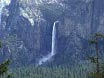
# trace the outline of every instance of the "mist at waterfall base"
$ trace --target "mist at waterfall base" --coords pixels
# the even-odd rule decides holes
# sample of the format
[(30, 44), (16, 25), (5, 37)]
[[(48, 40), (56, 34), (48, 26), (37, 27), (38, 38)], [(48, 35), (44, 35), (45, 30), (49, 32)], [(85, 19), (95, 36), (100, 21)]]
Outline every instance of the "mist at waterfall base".
[(51, 52), (47, 55), (40, 59), (38, 65), (41, 65), (46, 62), (50, 60), (56, 53), (56, 46), (57, 48), (56, 43), (56, 24), (60, 22), (59, 21), (55, 21), (53, 25), (52, 34), (52, 41)]

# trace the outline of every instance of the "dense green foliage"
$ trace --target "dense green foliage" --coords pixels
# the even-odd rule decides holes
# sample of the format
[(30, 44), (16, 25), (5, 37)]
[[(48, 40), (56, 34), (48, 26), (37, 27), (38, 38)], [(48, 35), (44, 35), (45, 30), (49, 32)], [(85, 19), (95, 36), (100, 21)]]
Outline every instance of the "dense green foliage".
[(56, 67), (58, 66), (50, 67), (33, 67), (35, 66), (29, 67), (25, 67), (19, 68), (11, 69), (12, 75), (13, 78), (87, 78), (87, 73), (88, 75), (89, 68), (86, 66), (78, 65), (80, 66), (73, 68), (75, 67), (69, 67), (71, 68), (66, 67), (62, 66), (64, 67), (60, 66)]
[[(104, 69), (104, 67), (103, 69), (104, 65), (102, 63), (103, 61), (101, 57), (100, 59), (100, 55), (101, 53), (99, 48), (101, 48), (98, 46), (102, 44), (98, 42), (103, 39), (104, 39), (104, 35), (99, 33), (95, 33), (92, 40), (90, 40), (90, 43), (94, 45), (95, 51), (95, 56), (91, 56), (89, 59), (91, 60), (91, 64), (92, 62), (96, 67), (95, 68), (95, 72), (94, 70), (91, 74), (90, 72), (90, 77), (93, 78), (104, 78), (104, 71), (103, 73)], [(104, 45), (104, 44), (103, 43), (103, 45)]]
[[(8, 60), (4, 61), (4, 62), (0, 64), (0, 78), (5, 77), (4, 76), (6, 77), (4, 78), (10, 78), (11, 76), (7, 74), (8, 70), (8, 67), (10, 63), (10, 60)], [(2, 42), (0, 42), (0, 49), (2, 46)], [(1, 76), (2, 76), (2, 77), (1, 77)]]
[(10, 61), (8, 60), (4, 62), (5, 63), (0, 64), (0, 75), (2, 75), (8, 71), (8, 66), (10, 63)]

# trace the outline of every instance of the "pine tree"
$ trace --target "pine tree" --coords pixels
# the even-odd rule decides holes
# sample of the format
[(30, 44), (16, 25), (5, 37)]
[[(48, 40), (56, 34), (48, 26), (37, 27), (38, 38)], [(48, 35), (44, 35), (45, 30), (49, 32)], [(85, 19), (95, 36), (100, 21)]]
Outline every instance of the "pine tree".
[[(0, 76), (1, 76), (7, 72), (8, 71), (8, 67), (10, 63), (10, 60), (8, 60), (4, 61), (4, 62), (0, 64)], [(2, 46), (2, 42), (0, 42), (0, 49)], [(10, 78), (10, 75), (8, 75), (7, 78)]]
[(103, 70), (100, 70), (101, 62), (100, 64), (99, 58), (100, 60), (99, 55), (100, 55), (99, 48), (99, 39), (100, 41), (103, 37), (104, 39), (104, 35), (99, 33), (95, 33), (93, 37), (94, 38), (89, 41), (91, 42), (89, 43), (94, 44), (96, 57), (89, 57), (92, 63), (94, 63), (96, 66), (96, 72), (93, 74), (95, 78), (100, 77), (98, 78), (102, 78), (102, 74), (103, 75), (101, 71)]

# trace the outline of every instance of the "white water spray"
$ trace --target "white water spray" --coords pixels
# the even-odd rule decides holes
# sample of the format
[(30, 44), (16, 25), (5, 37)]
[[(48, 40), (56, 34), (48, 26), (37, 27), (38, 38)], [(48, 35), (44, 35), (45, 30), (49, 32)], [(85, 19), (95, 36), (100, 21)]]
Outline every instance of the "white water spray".
[(0, 23), (1, 25), (1, 20), (2, 12), (3, 8), (11, 3), (11, 0), (0, 0)]
[(59, 21), (55, 21), (53, 26), (52, 35), (52, 42), (51, 53), (50, 53), (39, 60), (38, 66), (39, 65), (41, 65), (46, 62), (50, 60), (56, 53), (56, 24), (60, 22)]

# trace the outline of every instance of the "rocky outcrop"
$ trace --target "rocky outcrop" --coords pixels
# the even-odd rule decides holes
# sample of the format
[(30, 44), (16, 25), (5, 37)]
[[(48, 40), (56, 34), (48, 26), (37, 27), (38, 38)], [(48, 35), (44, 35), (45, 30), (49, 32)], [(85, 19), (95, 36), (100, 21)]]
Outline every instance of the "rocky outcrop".
[(51, 50), (52, 28), (54, 22), (56, 21), (60, 21), (60, 24), (57, 24), (57, 28), (56, 26), (57, 32), (57, 52), (54, 58), (53, 62), (56, 64), (69, 63), (73, 61), (76, 61), (76, 57), (79, 61), (82, 60), (83, 60), (86, 55), (86, 54), (90, 53), (89, 50), (88, 44), (88, 40), (93, 33), (98, 32), (104, 33), (104, 26), (103, 28), (104, 22), (104, 10), (103, 6), (104, 2), (103, 0), (73, 0), (55, 0), (51, 1), (51, 0), (45, 2), (45, 0), (41, 0), (40, 2), (36, 0), (12, 0), (10, 5), (5, 7), (8, 11), (9, 12), (9, 16), (6, 16), (4, 12), (2, 15), (2, 22), (0, 28), (1, 29), (0, 34), (0, 38), (3, 39), (3, 43), (4, 43), (1, 56), (3, 57), (6, 56), (9, 58), (13, 59), (15, 64), (18, 65), (26, 65), (34, 63), (35, 64), (40, 60), (38, 59), (48, 54)]

